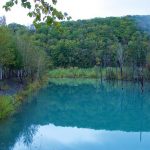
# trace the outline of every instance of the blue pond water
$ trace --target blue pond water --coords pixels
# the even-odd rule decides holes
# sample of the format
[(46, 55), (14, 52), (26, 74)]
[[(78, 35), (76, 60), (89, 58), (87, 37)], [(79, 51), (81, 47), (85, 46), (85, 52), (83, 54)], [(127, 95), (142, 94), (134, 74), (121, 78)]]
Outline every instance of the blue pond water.
[(94, 80), (78, 80), (58, 79), (56, 80), (50, 80), (49, 85), (27, 99), (27, 101), (21, 108), (17, 114), (5, 121), (0, 121), (0, 150), (77, 150), (145, 150), (149, 150), (150, 146), (150, 85), (145, 83), (144, 92), (142, 93), (140, 86), (134, 83), (123, 83), (123, 85), (119, 82), (106, 82), (100, 83), (100, 81)]

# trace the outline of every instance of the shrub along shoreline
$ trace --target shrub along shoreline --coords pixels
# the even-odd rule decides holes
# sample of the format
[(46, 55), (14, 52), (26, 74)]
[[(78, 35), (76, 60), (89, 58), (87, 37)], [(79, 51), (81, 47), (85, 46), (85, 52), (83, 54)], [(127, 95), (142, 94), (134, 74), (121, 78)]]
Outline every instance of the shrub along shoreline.
[(145, 81), (149, 81), (150, 79), (150, 72), (146, 69), (147, 68), (143, 69), (142, 73), (138, 73), (134, 71), (132, 71), (132, 68), (126, 67), (125, 66), (122, 70), (122, 74), (119, 68), (108, 67), (106, 68), (102, 68), (95, 66), (97, 67), (91, 68), (76, 68), (78, 67), (70, 68), (60, 68), (54, 69), (49, 71), (48, 76), (50, 78), (98, 78), (102, 80), (115, 80), (132, 81), (136, 81), (140, 79), (142, 76)]
[(25, 98), (32, 94), (33, 93), (37, 91), (46, 85), (48, 81), (48, 79), (43, 78), (43, 79), (39, 81), (35, 81), (27, 84), (27, 85), (23, 87), (24, 88), (15, 94), (11, 95), (0, 95), (0, 120), (5, 119), (8, 117), (12, 116), (15, 112), (16, 113), (20, 105), (24, 102)]

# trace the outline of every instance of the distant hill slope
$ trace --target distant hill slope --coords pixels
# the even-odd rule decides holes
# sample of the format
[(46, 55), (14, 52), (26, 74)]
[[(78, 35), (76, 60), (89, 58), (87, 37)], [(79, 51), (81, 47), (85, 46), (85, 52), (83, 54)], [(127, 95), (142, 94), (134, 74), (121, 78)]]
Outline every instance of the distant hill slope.
[(132, 16), (132, 18), (136, 20), (137, 23), (139, 28), (145, 31), (150, 32), (150, 15), (145, 15), (143, 16)]
[[(118, 66), (118, 62), (122, 61), (124, 66), (145, 66), (147, 62), (147, 57), (150, 52), (150, 16), (125, 16), (123, 17), (117, 17), (97, 18), (86, 20), (82, 20), (65, 22), (61, 22), (61, 26), (58, 28), (54, 26), (49, 27), (42, 23), (41, 28), (37, 29), (35, 33), (30, 31), (29, 31), (34, 38), (36, 45), (44, 49), (47, 53), (51, 60), (52, 65), (55, 67), (68, 67), (72, 66), (81, 67), (92, 67), (96, 65), (96, 64), (101, 65), (104, 67), (109, 66)], [(16, 25), (8, 25), (19, 33), (19, 27), (23, 31), (23, 27)], [(21, 35), (23, 33), (21, 30)], [(26, 33), (27, 31), (23, 32)]]

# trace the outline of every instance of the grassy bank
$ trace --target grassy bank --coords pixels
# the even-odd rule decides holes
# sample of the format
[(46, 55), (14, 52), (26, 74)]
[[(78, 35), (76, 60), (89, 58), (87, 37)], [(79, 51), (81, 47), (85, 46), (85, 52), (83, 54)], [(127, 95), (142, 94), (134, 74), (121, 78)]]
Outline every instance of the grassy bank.
[[(64, 68), (66, 69), (62, 68), (57, 68), (59, 69), (55, 69), (48, 72), (50, 73), (48, 74), (50, 78), (96, 78), (100, 75), (97, 74), (101, 71), (99, 69), (98, 73), (95, 68), (79, 69), (81, 68)], [(103, 70), (103, 74), (105, 71), (106, 70)]]
[(0, 120), (3, 119), (4, 119), (12, 115), (16, 112), (17, 112), (17, 111), (19, 107), (24, 101), (27, 96), (31, 95), (36, 91), (37, 91), (47, 83), (48, 79), (43, 79), (40, 81), (36, 81), (29, 83), (25, 86), (24, 87), (23, 89), (15, 94), (10, 96), (11, 95), (0, 95)]
[[(132, 81), (137, 79), (138, 75), (137, 70), (133, 71), (132, 68), (126, 67), (123, 68), (122, 77), (121, 74), (120, 69), (118, 68), (109, 67), (105, 68), (93, 67), (95, 68), (88, 68), (84, 69), (78, 68), (60, 68), (49, 71), (49, 78), (97, 78), (105, 80), (117, 80)], [(148, 81), (149, 79), (150, 81), (150, 72), (146, 69), (143, 70), (144, 79)]]
[(0, 119), (1, 119), (5, 118), (14, 113), (15, 109), (14, 99), (13, 96), (0, 96)]

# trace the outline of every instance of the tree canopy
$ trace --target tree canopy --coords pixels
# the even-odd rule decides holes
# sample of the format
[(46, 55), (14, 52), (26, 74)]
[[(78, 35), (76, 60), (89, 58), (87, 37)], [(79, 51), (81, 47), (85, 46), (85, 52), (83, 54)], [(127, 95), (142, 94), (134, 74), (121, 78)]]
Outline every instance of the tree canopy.
[(48, 54), (51, 58), (54, 66), (59, 67), (67, 67), (71, 66), (82, 67), (93, 67), (96, 63), (96, 61), (100, 61), (102, 66), (109, 66), (113, 67), (118, 65), (118, 63), (123, 65), (130, 66), (134, 64), (138, 66), (146, 64), (146, 56), (150, 51), (149, 47), (150, 37), (148, 33), (142, 28), (140, 28), (139, 23), (143, 17), (137, 17), (140, 20), (135, 19), (136, 17), (127, 16), (121, 18), (117, 17), (105, 18), (98, 18), (90, 20), (83, 20), (67, 22), (62, 22), (61, 27), (61, 31), (58, 31), (55, 27), (47, 28), (44, 24), (36, 33), (36, 38), (39, 42), (41, 46), (45, 48)]

